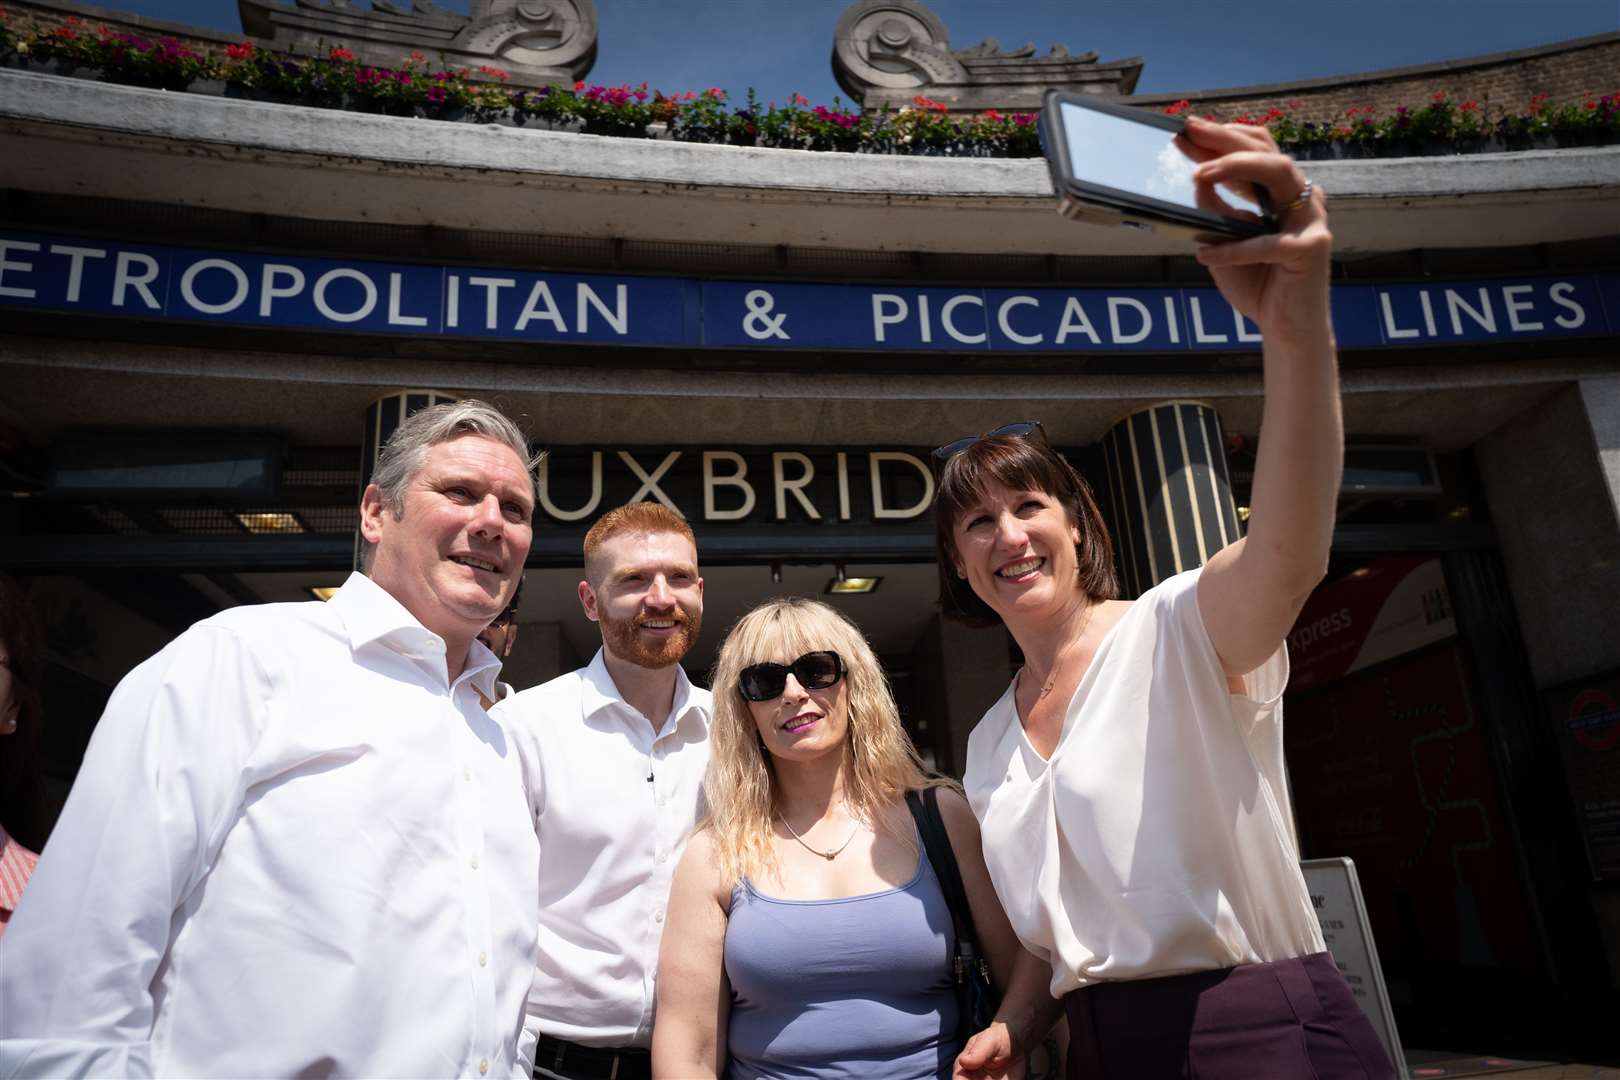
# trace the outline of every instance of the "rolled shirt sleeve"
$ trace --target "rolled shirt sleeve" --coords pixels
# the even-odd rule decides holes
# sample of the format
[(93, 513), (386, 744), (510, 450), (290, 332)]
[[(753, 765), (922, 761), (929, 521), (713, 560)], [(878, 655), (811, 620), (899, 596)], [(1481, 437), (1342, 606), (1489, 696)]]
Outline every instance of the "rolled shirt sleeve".
[(152, 1076), (153, 980), (171, 942), (176, 913), (202, 880), (243, 799), (247, 762), (264, 721), (266, 677), (229, 627), (195, 626), (129, 674), (117, 687), (91, 740), (79, 776), (6, 935), (0, 939), (0, 1077)]

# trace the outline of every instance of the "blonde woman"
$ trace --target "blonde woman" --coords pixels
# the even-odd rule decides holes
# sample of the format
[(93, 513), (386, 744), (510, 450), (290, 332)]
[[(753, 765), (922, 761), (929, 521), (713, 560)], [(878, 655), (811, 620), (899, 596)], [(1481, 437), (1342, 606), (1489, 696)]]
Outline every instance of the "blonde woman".
[(906, 793), (940, 785), (938, 803), (995, 983), (1004, 986), (1017, 945), (987, 877), (974, 818), (957, 788), (927, 777), (902, 727), (884, 673), (859, 629), (837, 611), (817, 601), (784, 598), (759, 606), (737, 622), (722, 647), (715, 672), (711, 763), (704, 783), (708, 814), (692, 837), (675, 876), (660, 959), (653, 1055), (654, 1077), (930, 1078), (951, 1076), (959, 1045), (959, 1014), (951, 968), (951, 915), (906, 803)]

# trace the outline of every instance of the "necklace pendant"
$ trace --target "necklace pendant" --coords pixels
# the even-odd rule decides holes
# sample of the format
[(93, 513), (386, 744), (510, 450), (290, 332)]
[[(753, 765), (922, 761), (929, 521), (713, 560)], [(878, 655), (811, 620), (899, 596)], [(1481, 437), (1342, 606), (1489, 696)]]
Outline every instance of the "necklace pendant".
[(837, 851), (825, 851), (821, 853), (828, 862), (832, 861), (838, 853)]

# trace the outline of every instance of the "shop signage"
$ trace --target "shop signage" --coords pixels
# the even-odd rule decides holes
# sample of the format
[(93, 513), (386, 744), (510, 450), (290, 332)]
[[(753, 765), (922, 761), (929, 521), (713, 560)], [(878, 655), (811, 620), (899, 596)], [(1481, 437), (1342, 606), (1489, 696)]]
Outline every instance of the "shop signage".
[[(993, 288), (715, 281), (676, 277), (559, 273), (348, 259), (340, 260), (127, 243), (0, 231), (0, 305), (16, 308), (201, 323), (568, 344), (885, 351), (1107, 352), (1253, 349), (1261, 337), (1213, 288)], [(1620, 274), (1608, 273), (1406, 284), (1334, 286), (1334, 320), (1341, 347), (1361, 348), (1620, 335)]]
[(1291, 670), (1290, 687), (1297, 692), (1456, 635), (1457, 628), (1440, 560), (1396, 557), (1377, 560), (1343, 579), (1315, 590), (1287, 637)]
[(1620, 881), (1620, 669), (1551, 689), (1545, 693), (1547, 715), (1558, 742), (1579, 814), (1593, 878)]
[(1405, 1076), (1404, 1057), (1365, 905), (1353, 861), (1348, 858), (1324, 858), (1302, 861), (1301, 870), (1328, 950), (1349, 986), (1354, 997), (1401, 1074)]
[(874, 447), (839, 451), (774, 448), (630, 447), (625, 448), (553, 447), (538, 469), (538, 517), (560, 524), (578, 523), (579, 532), (608, 508), (632, 501), (657, 500), (697, 525), (786, 524), (835, 528), (852, 525), (907, 526), (931, 533), (926, 517), (935, 488), (924, 452)]

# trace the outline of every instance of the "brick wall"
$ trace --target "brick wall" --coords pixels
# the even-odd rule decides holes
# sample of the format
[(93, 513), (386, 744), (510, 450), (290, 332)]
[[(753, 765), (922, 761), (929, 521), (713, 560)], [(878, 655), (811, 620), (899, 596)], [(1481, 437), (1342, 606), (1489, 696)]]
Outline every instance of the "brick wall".
[(1129, 103), (1160, 107), (1184, 99), (1191, 103), (1190, 112), (1228, 119), (1245, 114), (1263, 114), (1272, 107), (1286, 107), (1289, 101), (1303, 102), (1298, 111), (1304, 118), (1331, 117), (1351, 107), (1372, 105), (1385, 114), (1398, 105), (1421, 106), (1438, 90), (1457, 100), (1477, 99), (1496, 108), (1519, 111), (1533, 94), (1546, 93), (1556, 102), (1620, 93), (1620, 32), (1538, 47), (1433, 64), (1285, 83), (1188, 92), (1130, 96)]

